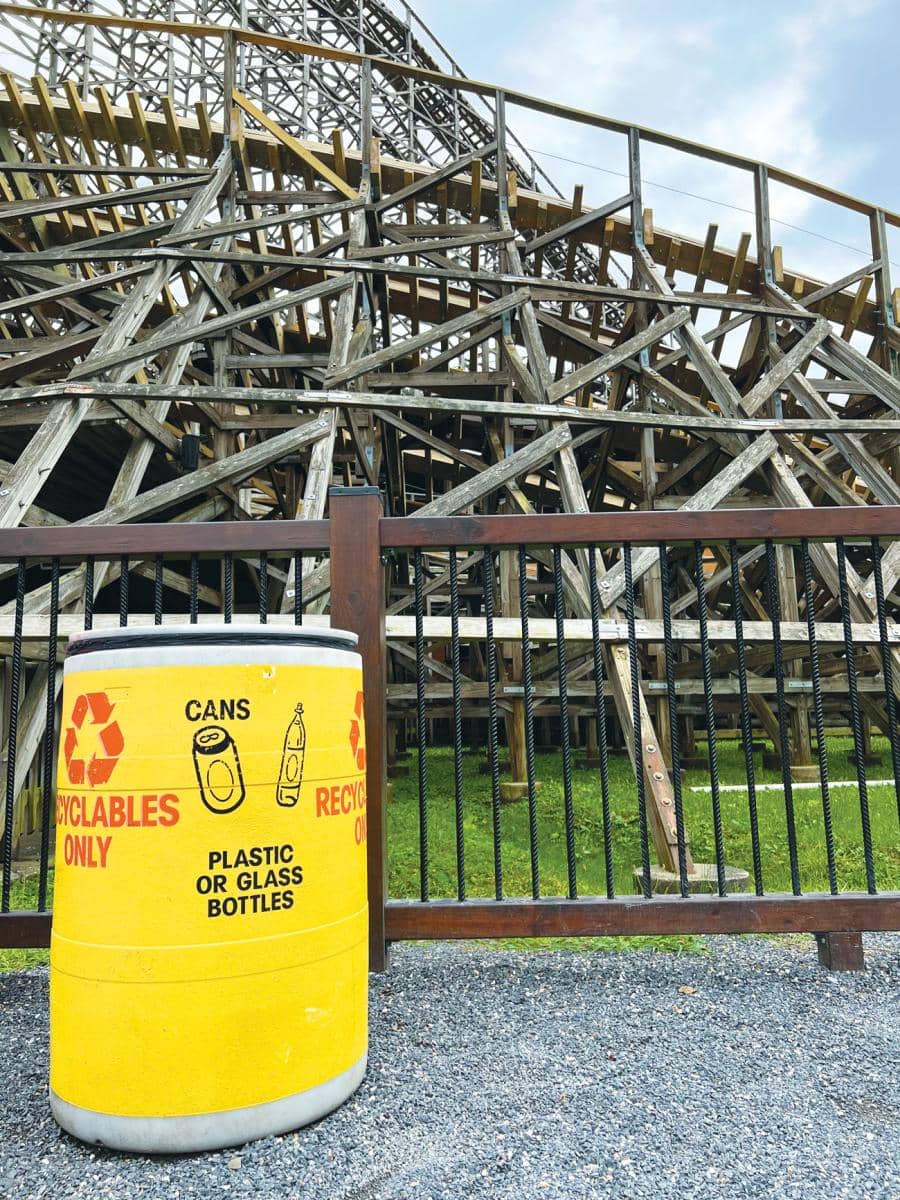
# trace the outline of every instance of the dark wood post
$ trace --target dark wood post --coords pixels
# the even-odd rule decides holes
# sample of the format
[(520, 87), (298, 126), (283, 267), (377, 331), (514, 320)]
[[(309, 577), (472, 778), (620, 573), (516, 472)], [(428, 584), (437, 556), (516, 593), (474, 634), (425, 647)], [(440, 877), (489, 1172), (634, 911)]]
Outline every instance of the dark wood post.
[(384, 581), (381, 557), (379, 522), (383, 514), (381, 495), (378, 487), (330, 488), (331, 625), (357, 633), (364, 672), (366, 743), (368, 870), (369, 919), (370, 923), (369, 962), (371, 971), (382, 972), (388, 969), (388, 951), (385, 936), (386, 850), (386, 673)]
[(840, 932), (838, 933), (815, 933), (819, 963), (833, 971), (865, 971), (864, 947), (861, 932)]

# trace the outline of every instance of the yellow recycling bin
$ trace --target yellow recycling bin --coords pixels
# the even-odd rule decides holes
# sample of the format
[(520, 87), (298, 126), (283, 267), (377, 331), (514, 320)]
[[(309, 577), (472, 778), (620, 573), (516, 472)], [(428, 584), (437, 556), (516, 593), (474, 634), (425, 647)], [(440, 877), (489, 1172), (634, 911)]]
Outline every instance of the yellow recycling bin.
[(84, 1140), (133, 1151), (173, 1153), (226, 1146), (298, 1127), (331, 1111), (356, 1089), (365, 1073), (367, 1045), (366, 787), (361, 665), (355, 635), (338, 631), (216, 625), (89, 632), (72, 638), (65, 663), (57, 794), (56, 886), (51, 956), (51, 1108), (61, 1127)]

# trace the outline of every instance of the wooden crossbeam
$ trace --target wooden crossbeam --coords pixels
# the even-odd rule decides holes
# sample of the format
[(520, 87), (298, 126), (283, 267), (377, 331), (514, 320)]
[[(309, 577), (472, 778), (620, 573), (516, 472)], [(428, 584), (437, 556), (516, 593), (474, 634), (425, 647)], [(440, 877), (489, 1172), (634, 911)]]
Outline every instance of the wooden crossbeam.
[(512, 309), (527, 300), (529, 293), (523, 288), (502, 298), (429, 329), (415, 336), (365, 356), (333, 372), (330, 377), (332, 385), (340, 384), (387, 365), (434, 343), (473, 329)]
[(326, 164), (322, 159), (284, 129), (253, 102), (236, 89), (231, 96), (235, 104), (274, 137), (287, 149), (305, 164), (309, 166), (336, 191), (351, 199), (356, 199), (356, 190)]
[(527, 257), (564, 238), (571, 238), (573, 234), (583, 231), (597, 224), (613, 214), (630, 205), (632, 201), (632, 195), (628, 193), (600, 207), (577, 215), (570, 220), (523, 244), (521, 250), (523, 257)]
[(554, 383), (547, 389), (548, 399), (554, 403), (579, 390), (587, 384), (612, 371), (636, 354), (659, 342), (663, 338), (680, 329), (690, 320), (688, 309), (679, 309), (667, 315), (594, 361), (590, 362)]
[(273, 299), (240, 309), (234, 309), (208, 321), (185, 327), (181, 322), (170, 331), (111, 351), (76, 367), (70, 373), (70, 378), (75, 380), (127, 364), (146, 361), (173, 347), (218, 336), (224, 332), (287, 308), (330, 297), (347, 289), (351, 282), (349, 278), (327, 280), (293, 292), (283, 293)]
[(451, 162), (434, 170), (394, 192), (387, 194), (372, 204), (373, 212), (380, 214), (389, 209), (404, 205), (411, 199), (418, 198), (424, 193), (431, 190), (440, 184), (457, 176), (476, 162), (481, 162), (497, 153), (497, 142), (493, 141), (483, 147), (458, 157)]

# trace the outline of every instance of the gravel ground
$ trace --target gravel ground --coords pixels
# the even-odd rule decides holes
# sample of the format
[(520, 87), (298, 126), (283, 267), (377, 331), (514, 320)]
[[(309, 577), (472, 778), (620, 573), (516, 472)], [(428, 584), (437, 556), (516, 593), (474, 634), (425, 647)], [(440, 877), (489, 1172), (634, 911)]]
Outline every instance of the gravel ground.
[(402, 1198), (600, 1198), (778, 1197), (895, 1200), (900, 1196), (900, 936), (867, 938), (868, 973), (836, 976), (818, 968), (810, 940), (717, 939), (706, 955), (639, 952), (585, 954), (502, 952), (465, 944), (397, 947), (390, 976), (372, 981), (371, 1066), (364, 1086), (343, 1108), (315, 1127), (230, 1151), (179, 1158), (130, 1157), (88, 1148), (58, 1132), (46, 1105), (47, 979), (44, 969), (0, 977), (0, 1198), (184, 1198), (277, 1197), (281, 1200), (395, 1200)]

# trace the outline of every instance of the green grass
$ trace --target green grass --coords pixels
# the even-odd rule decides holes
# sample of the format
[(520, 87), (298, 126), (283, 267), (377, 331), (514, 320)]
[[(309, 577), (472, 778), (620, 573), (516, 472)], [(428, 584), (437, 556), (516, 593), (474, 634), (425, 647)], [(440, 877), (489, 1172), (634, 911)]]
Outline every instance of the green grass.
[[(8, 971), (46, 964), (49, 959), (49, 952), (45, 949), (8, 949), (0, 948), (0, 971)], [(38, 880), (36, 876), (25, 880), (13, 882), (11, 889), (10, 906), (12, 910), (36, 910), (38, 906)], [(48, 883), (48, 905), (52, 902), (53, 873), (51, 871)]]
[[(431, 898), (456, 896), (456, 845), (452, 749), (437, 748), (427, 751), (429, 860), (428, 882)], [(489, 778), (478, 771), (486, 753), (480, 748), (463, 756), (465, 874), (469, 898), (494, 896), (493, 837)], [(540, 754), (537, 760), (537, 777), (543, 785), (537, 797), (540, 890), (543, 897), (567, 895), (567, 868), (561, 760), (559, 754)], [(388, 815), (389, 887), (393, 898), (419, 898), (417, 755), (410, 754), (410, 776), (395, 780)], [(577, 883), (579, 895), (605, 895), (606, 887), (603, 865), (599, 773), (595, 768), (574, 771), (573, 800)], [(632, 870), (641, 860), (639, 821), (635, 782), (626, 757), (610, 759), (611, 823), (616, 894), (633, 894)], [(838, 885), (841, 891), (866, 890), (858, 789), (834, 789), (832, 803)], [(821, 792), (817, 789), (794, 792), (795, 818), (802, 890), (828, 891)], [(783, 792), (759, 792), (757, 798), (764, 886), (767, 893), (792, 890)], [(880, 890), (900, 888), (900, 855), (896, 794), (892, 786), (869, 789), (869, 800), (877, 886)], [(531, 895), (528, 805), (526, 798), (500, 807), (504, 895)], [(710, 862), (716, 859), (710, 794), (692, 792), (690, 787), (709, 783), (706, 769), (684, 772), (684, 811), (694, 859)], [(722, 821), (726, 863), (753, 871), (747, 794), (738, 792), (721, 795)], [(665, 938), (529, 940), (513, 943), (535, 948), (623, 948), (636, 945), (667, 949), (702, 949), (701, 938)], [(720, 783), (745, 784), (743, 753), (736, 741), (719, 742)], [(830, 779), (855, 778), (847, 756), (852, 740), (832, 737), (828, 745)], [(873, 750), (883, 755), (884, 767), (869, 768), (873, 778), (890, 776), (888, 743), (873, 739)], [(780, 772), (762, 770), (759, 754), (755, 755), (757, 782), (780, 782)]]
[[(456, 846), (452, 749), (437, 748), (427, 751), (429, 856), (429, 887), (432, 898), (456, 896)], [(467, 894), (470, 898), (494, 896), (492, 813), (489, 777), (478, 772), (486, 753), (481, 747), (464, 755), (464, 835)], [(395, 779), (388, 814), (389, 892), (393, 898), (418, 898), (420, 889), (417, 758), (411, 753), (409, 777)], [(561, 762), (559, 754), (540, 754), (536, 774), (543, 785), (537, 797), (540, 889), (544, 897), (567, 895), (567, 870)], [(580, 895), (605, 895), (599, 777), (596, 769), (575, 769), (573, 799), (577, 882)], [(621, 895), (633, 894), (632, 871), (641, 859), (636, 786), (626, 757), (609, 760), (615, 889)], [(855, 787), (834, 789), (832, 800), (838, 883), (840, 891), (865, 891), (866, 883), (858, 792)], [(817, 788), (794, 792), (799, 865), (803, 892), (828, 890), (821, 794)], [(891, 786), (868, 789), (876, 879), (879, 890), (900, 890), (900, 846), (895, 789)], [(790, 891), (791, 883), (783, 791), (757, 793), (764, 886), (767, 892)], [(531, 894), (528, 805), (526, 798), (500, 807), (504, 893), (511, 897)], [(707, 944), (698, 936), (541, 939), (510, 939), (482, 944), (502, 948), (567, 951), (640, 948), (702, 952)], [(715, 861), (710, 795), (690, 791), (692, 786), (709, 784), (707, 770), (691, 770), (684, 773), (684, 809), (693, 854), (697, 861)], [(721, 796), (726, 863), (753, 871), (746, 791)], [(745, 784), (742, 749), (735, 741), (719, 742), (720, 782)], [(832, 737), (827, 744), (831, 780), (856, 778), (847, 757), (852, 740)], [(0, 950), (0, 971), (46, 963), (46, 950)], [(11, 908), (37, 908), (37, 879), (13, 884)], [(873, 750), (882, 755), (882, 766), (868, 768), (872, 779), (891, 776), (888, 742), (874, 737)], [(780, 782), (780, 772), (762, 770), (759, 753), (755, 757), (757, 782)]]

